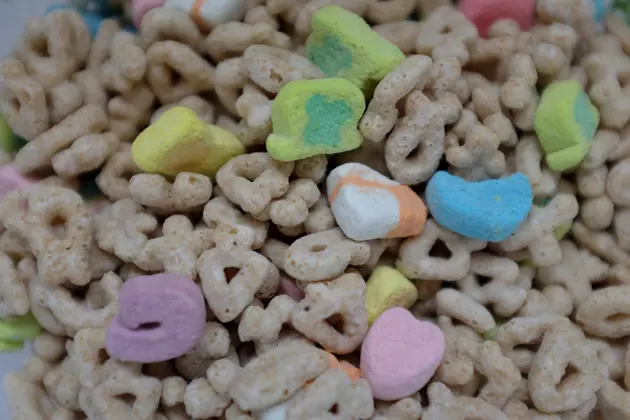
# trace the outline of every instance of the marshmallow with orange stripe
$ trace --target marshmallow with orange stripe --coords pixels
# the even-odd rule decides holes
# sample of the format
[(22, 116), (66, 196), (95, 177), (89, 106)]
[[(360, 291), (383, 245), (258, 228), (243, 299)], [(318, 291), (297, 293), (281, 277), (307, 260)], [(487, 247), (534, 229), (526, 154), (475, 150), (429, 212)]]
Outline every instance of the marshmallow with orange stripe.
[(194, 21), (200, 26), (205, 28), (210, 29), (218, 25), (232, 21), (238, 21), (243, 18), (247, 10), (247, 0), (166, 0), (164, 6), (174, 9), (181, 10), (189, 14)]
[(422, 199), (410, 188), (386, 177), (367, 166), (357, 163), (347, 163), (336, 168), (330, 173), (327, 179), (328, 200), (338, 225), (348, 238), (358, 241), (363, 241), (384, 238), (397, 238), (413, 236), (421, 233), (425, 224), (427, 215), (427, 209)]

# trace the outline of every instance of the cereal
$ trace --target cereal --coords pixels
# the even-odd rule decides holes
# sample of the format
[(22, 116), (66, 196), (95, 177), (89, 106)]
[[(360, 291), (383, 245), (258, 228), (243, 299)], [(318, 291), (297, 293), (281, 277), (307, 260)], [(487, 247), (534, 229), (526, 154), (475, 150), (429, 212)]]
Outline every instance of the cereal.
[(323, 154), (333, 154), (356, 149), (361, 145), (362, 137), (355, 127), (365, 108), (365, 100), (360, 90), (345, 79), (332, 78), (315, 80), (293, 81), (284, 86), (275, 98), (272, 107), (273, 134), (268, 137), (266, 144), (269, 154), (275, 159), (282, 161), (293, 161)]
[(184, 107), (175, 107), (163, 113), (160, 118), (137, 137), (132, 146), (132, 152), (135, 163), (147, 172), (160, 173), (171, 176), (175, 176), (181, 172), (194, 172), (214, 176), (219, 168), (231, 158), (244, 152), (243, 148), (236, 138), (226, 131), (218, 127), (206, 124), (198, 118), (192, 110)]
[(328, 200), (336, 220), (345, 235), (354, 240), (361, 241), (383, 238), (407, 237), (420, 234), (426, 220), (426, 208), (422, 199), (409, 188), (385, 177), (368, 167), (360, 164), (348, 163), (338, 167), (331, 171), (327, 179)]
[(501, 19), (510, 19), (516, 22), (520, 26), (521, 30), (527, 30), (532, 26), (535, 7), (535, 1), (531, 0), (521, 1), (516, 4), (503, 0), (464, 0), (459, 4), (458, 8), (471, 22), (475, 23), (480, 35), (485, 37), (493, 23)]
[(372, 273), (367, 282), (366, 295), (366, 306), (368, 314), (368, 322), (371, 324), (383, 313), (389, 309), (395, 307), (409, 308), (414, 304), (418, 297), (418, 293), (414, 285), (399, 272), (391, 267), (383, 266), (378, 266)]
[(623, 0), (524, 0), (508, 6), (504, 0), (72, 0), (27, 21), (9, 56), (0, 61), (0, 272), (0, 352), (18, 351), (34, 334), (33, 354), (18, 373), (6, 375), (9, 416), (27, 420), (345, 419), (349, 420), (580, 419), (627, 419), (630, 364), (627, 294), (630, 281), (630, 196), (626, 190), (630, 173), (630, 35)]
[[(535, 128), (542, 147), (545, 151), (547, 163), (552, 170), (560, 172), (573, 167), (580, 163), (588, 152), (599, 121), (599, 114), (596, 107), (591, 103), (579, 84), (573, 80), (564, 82), (558, 82), (547, 87), (542, 96), (541, 101), (536, 111)], [(567, 96), (573, 98), (570, 102), (566, 100)]]
[(132, 18), (134, 25), (138, 28), (140, 28), (144, 16), (152, 9), (162, 6), (165, 2), (165, 0), (132, 0)]
[(375, 84), (404, 60), (404, 56), (400, 50), (375, 32), (358, 16), (336, 5), (330, 5), (322, 8), (314, 14), (312, 22), (312, 31), (306, 43), (306, 55), (315, 64), (329, 77), (342, 77), (350, 81), (370, 96)]
[[(137, 277), (127, 281), (121, 290), (120, 301), (120, 313), (113, 318), (107, 330), (106, 345), (108, 353), (121, 360), (145, 363), (153, 363), (178, 357), (191, 349), (201, 337), (206, 316), (203, 298), (199, 287), (186, 277), (169, 274)], [(149, 289), (153, 293), (146, 293)]]
[[(369, 382), (375, 397), (382, 400), (394, 400), (409, 396), (423, 388), (433, 375), (441, 361), (444, 354), (444, 336), (441, 330), (431, 323), (417, 320), (407, 310), (400, 308), (394, 308), (386, 311), (374, 322), (367, 335), (361, 350), (361, 368), (362, 374)], [(396, 346), (381, 345), (384, 342), (397, 342)]]
[(432, 215), (440, 224), (461, 235), (470, 238), (493, 242), (501, 242), (516, 231), (529, 212), (533, 198), (531, 188), (528, 180), (524, 175), (519, 173), (497, 180), (489, 180), (478, 182), (469, 182), (443, 171), (437, 171), (428, 183), (426, 193), (427, 204)]

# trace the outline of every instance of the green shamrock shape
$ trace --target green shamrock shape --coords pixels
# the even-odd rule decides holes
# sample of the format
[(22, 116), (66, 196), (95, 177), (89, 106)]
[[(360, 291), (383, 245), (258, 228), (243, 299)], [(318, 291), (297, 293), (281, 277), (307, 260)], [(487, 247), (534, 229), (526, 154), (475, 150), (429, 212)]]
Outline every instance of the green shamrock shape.
[(336, 147), (341, 141), (341, 129), (344, 124), (352, 118), (352, 110), (349, 103), (343, 100), (338, 100), (328, 101), (324, 95), (316, 94), (307, 99), (305, 109), (309, 119), (308, 123), (304, 131), (304, 143), (309, 146), (324, 145), (330, 147)]
[(340, 71), (351, 68), (353, 60), (352, 52), (341, 40), (337, 35), (325, 35), (320, 44), (315, 42), (309, 43), (307, 50), (307, 54), (310, 61), (317, 65), (324, 74), (329, 77), (337, 76)]

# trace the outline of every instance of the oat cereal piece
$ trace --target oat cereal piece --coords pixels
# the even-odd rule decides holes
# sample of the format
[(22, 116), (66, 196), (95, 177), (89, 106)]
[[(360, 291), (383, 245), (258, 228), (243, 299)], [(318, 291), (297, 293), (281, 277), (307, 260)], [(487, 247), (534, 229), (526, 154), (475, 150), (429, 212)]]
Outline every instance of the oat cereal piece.
[(110, 200), (115, 201), (121, 200), (125, 198), (130, 198), (129, 185), (129, 179), (134, 175), (142, 171), (134, 162), (130, 145), (126, 144), (121, 144), (118, 150), (109, 157), (96, 178), (96, 183), (99, 188)]
[(295, 301), (288, 296), (282, 296), (280, 295), (272, 299), (265, 309), (253, 305), (248, 307), (243, 313), (238, 328), (239, 339), (243, 342), (252, 341), (268, 344), (277, 341), (282, 327), (286, 323), (290, 320), (292, 312), (295, 306)]
[[(469, 271), (471, 262), (471, 253), (485, 248), (487, 243), (479, 240), (466, 238), (439, 226), (433, 219), (428, 219), (421, 235), (406, 239), (400, 247), (396, 268), (404, 275), (411, 279), (418, 279), (435, 281), (440, 280), (453, 281), (463, 279)], [(442, 244), (446, 246), (451, 258), (435, 257), (429, 255), (434, 248), (443, 248)]]
[(470, 47), (478, 37), (478, 31), (474, 24), (467, 20), (463, 14), (450, 5), (445, 5), (440, 7), (432, 7), (433, 11), (420, 25), (420, 32), (417, 38), (416, 45), (416, 53), (433, 56), (433, 50), (450, 41), (454, 41)]
[(626, 303), (628, 290), (628, 286), (624, 285), (622, 286), (611, 286), (592, 292), (577, 309), (576, 318), (585, 331), (600, 337), (613, 338), (619, 338), (625, 336), (628, 328), (626, 312)]
[(305, 222), (309, 215), (309, 209), (320, 199), (320, 192), (316, 183), (308, 179), (297, 179), (291, 183), (285, 195), (281, 198), (273, 201), (260, 213), (252, 215), (254, 218), (261, 221), (271, 220), (276, 226), (291, 227), (295, 227)]
[(422, 89), (427, 84), (430, 74), (432, 61), (429, 57), (422, 55), (412, 55), (384, 77), (377, 86), (367, 109), (360, 122), (359, 128), (365, 138), (374, 142), (381, 142), (394, 127), (399, 116), (399, 112), (396, 106), (399, 101), (406, 96), (414, 89)]
[(630, 415), (630, 406), (628, 403), (628, 393), (624, 391), (621, 387), (611, 380), (605, 380), (598, 394), (598, 407), (603, 419), (618, 420), (622, 420)]
[(97, 224), (96, 239), (100, 248), (117, 256), (125, 262), (129, 263), (134, 261), (135, 255), (142, 249), (149, 239), (147, 235), (149, 235), (154, 232), (158, 225), (157, 220), (151, 215), (145, 212), (143, 207), (130, 199), (123, 199), (116, 202), (106, 210), (102, 220)]
[[(125, 367), (112, 370), (106, 379), (92, 390), (86, 390), (89, 395), (88, 399), (91, 410), (85, 410), (86, 407), (82, 404), (82, 408), (86, 411), (89, 417), (110, 415), (114, 418), (135, 418), (146, 420), (153, 418), (158, 407), (161, 393), (161, 382), (156, 378), (149, 377)], [(135, 397), (132, 404), (128, 403), (121, 397), (128, 393)]]
[(539, 144), (535, 136), (529, 135), (525, 135), (519, 139), (515, 149), (515, 170), (526, 175), (532, 188), (533, 193), (535, 197), (550, 196), (556, 192), (558, 181), (560, 174), (552, 171), (542, 162), (543, 154)]
[(318, 415), (322, 416), (329, 412), (333, 407), (337, 407), (337, 413), (344, 418), (353, 419), (370, 419), (374, 411), (374, 404), (369, 384), (363, 378), (353, 381), (340, 369), (329, 369), (307, 386), (296, 394), (289, 402), (286, 414), (287, 418), (312, 418)]
[(147, 61), (145, 53), (139, 45), (135, 36), (128, 32), (124, 31), (120, 31), (114, 35), (110, 47), (110, 56), (102, 65), (100, 71), (100, 79), (104, 87), (113, 91), (123, 94), (128, 93), (138, 83), (144, 78), (147, 67)]
[[(386, 140), (385, 149), (385, 161), (388, 169), (395, 180), (405, 185), (414, 185), (426, 181), (437, 169), (444, 152), (445, 125), (454, 123), (458, 118), (462, 105), (454, 94), (447, 92), (436, 101), (432, 101), (418, 89), (407, 96), (405, 107), (407, 115), (399, 120)], [(420, 146), (420, 154), (411, 153)]]
[(494, 339), (501, 347), (504, 355), (510, 359), (521, 371), (525, 373), (529, 372), (534, 358), (536, 354), (536, 345), (540, 343), (546, 333), (558, 322), (566, 321), (566, 318), (553, 315), (539, 315), (541, 316), (519, 317), (513, 318), (508, 322), (500, 326)]
[(577, 307), (593, 294), (593, 289), (592, 285), (605, 282), (608, 276), (609, 269), (609, 265), (605, 263), (585, 249), (577, 248), (570, 240), (564, 240), (560, 242), (560, 246), (562, 253), (562, 259), (560, 263), (550, 266), (540, 268), (537, 274), (536, 283), (541, 286), (547, 286), (555, 284), (563, 286), (570, 294), (576, 307)]
[(575, 196), (570, 194), (557, 194), (545, 208), (533, 206), (528, 216), (515, 233), (499, 244), (500, 249), (511, 252), (527, 248), (532, 258), (533, 263), (537, 266), (549, 266), (560, 263), (562, 259), (562, 251), (553, 231), (562, 224), (576, 218), (578, 211), (578, 205)]
[(489, 404), (480, 398), (475, 398), (464, 396), (456, 396), (442, 382), (433, 382), (428, 389), (428, 393), (430, 405), (423, 412), (422, 416), (423, 420), (453, 419), (462, 420), (473, 417), (484, 418), (498, 420), (509, 420), (507, 416), (498, 408)]
[(239, 205), (245, 212), (253, 214), (259, 213), (270, 203), (272, 199), (281, 197), (286, 193), (289, 187), (289, 175), (293, 172), (294, 164), (290, 162), (278, 162), (274, 160), (267, 153), (251, 153), (233, 158), (220, 168), (216, 176), (216, 182), (226, 196), (233, 202)]
[[(33, 18), (27, 21), (24, 28), (24, 32), (19, 39), (14, 49), (15, 56), (23, 62), (29, 74), (46, 89), (50, 89), (69, 77), (84, 63), (90, 49), (91, 39), (88, 29), (80, 15), (71, 9), (53, 11), (42, 18)], [(42, 52), (42, 45), (46, 46)]]
[(573, 298), (564, 287), (556, 285), (546, 286), (542, 291), (534, 289), (528, 290), (526, 300), (518, 313), (518, 317), (524, 317), (540, 315), (548, 315), (569, 316), (573, 311), (574, 307), (573, 302)]
[(167, 273), (179, 274), (192, 279), (197, 279), (196, 261), (202, 251), (211, 247), (214, 242), (212, 230), (208, 229), (193, 230), (193, 223), (184, 215), (175, 215), (166, 219), (162, 227), (162, 236), (151, 239), (145, 243), (134, 256), (134, 263), (140, 268), (146, 271), (153, 272), (165, 271)]
[(208, 322), (205, 327), (203, 335), (194, 347), (185, 354), (175, 360), (175, 367), (178, 373), (188, 380), (205, 377), (208, 368), (217, 360), (223, 358), (227, 358), (234, 361), (238, 361), (238, 356), (233, 346), (231, 345), (229, 331), (222, 325), (217, 322)]
[(171, 184), (164, 176), (157, 174), (137, 174), (130, 179), (129, 186), (131, 196), (136, 202), (149, 208), (159, 214), (169, 215), (177, 212), (182, 213), (192, 212), (201, 209), (203, 205), (209, 201), (212, 193), (212, 184), (209, 178), (203, 175), (186, 172), (180, 172)]
[(211, 58), (217, 62), (242, 55), (247, 48), (251, 45), (269, 45), (278, 47), (286, 50), (290, 49), (291, 41), (289, 36), (282, 32), (276, 30), (268, 24), (263, 22), (254, 24), (250, 24), (239, 22), (229, 22), (216, 26), (205, 41), (204, 46), (206, 51)]
[(227, 250), (241, 247), (247, 249), (258, 249), (262, 247), (267, 235), (267, 228), (265, 224), (245, 215), (231, 202), (225, 196), (212, 198), (204, 207), (203, 219), (207, 226), (214, 230), (214, 240), (218, 247)]
[(63, 150), (68, 148), (78, 139), (84, 136), (92, 134), (97, 134), (107, 129), (107, 117), (103, 110), (94, 105), (85, 105), (52, 128), (36, 137), (20, 150), (16, 156), (14, 163), (21, 172), (26, 173), (50, 167), (52, 158)]
[(301, 301), (292, 313), (291, 322), (294, 327), (308, 338), (318, 343), (328, 351), (338, 354), (348, 354), (355, 350), (364, 338), (368, 328), (368, 319), (365, 307), (366, 286), (361, 276), (355, 273), (348, 273), (326, 283), (309, 283), (305, 290), (306, 297)]
[[(162, 41), (152, 44), (146, 52), (147, 64), (147, 79), (154, 93), (163, 104), (177, 101), (187, 96), (213, 90), (214, 68), (189, 46), (175, 41)], [(175, 72), (180, 76), (178, 81), (172, 76)]]
[(496, 332), (496, 323), (490, 312), (483, 306), (477, 302), (471, 297), (459, 291), (452, 289), (442, 289), (435, 295), (437, 315), (441, 317), (447, 316), (463, 323), (469, 326), (483, 336), (491, 338)]
[(2, 297), (0, 300), (0, 317), (4, 319), (11, 316), (17, 316), (25, 315), (29, 310), (29, 301), (26, 286), (19, 277), (15, 266), (10, 257), (3, 252), (0, 252), (0, 264), (2, 275)]
[[(472, 254), (470, 273), (464, 278), (456, 283), (461, 291), (483, 305), (493, 305), (493, 312), (500, 316), (506, 317), (511, 316), (521, 308), (526, 298), (527, 289), (518, 284), (519, 276), (519, 268), (517, 264), (508, 258), (498, 257), (487, 253), (480, 252)], [(483, 285), (479, 281), (480, 277), (486, 279)]]
[(372, 27), (372, 29), (384, 38), (399, 48), (405, 55), (409, 55), (415, 51), (415, 43), (420, 30), (420, 26), (417, 22), (406, 20), (384, 23)]
[(294, 80), (301, 80), (323, 78), (324, 74), (318, 68), (303, 56), (279, 47), (278, 46), (264, 45), (250, 45), (243, 53), (243, 63), (250, 79), (259, 86), (269, 93), (278, 93), (282, 87)]
[(187, 45), (195, 50), (200, 50), (203, 41), (203, 37), (200, 30), (188, 14), (183, 11), (170, 9), (163, 7), (157, 7), (146, 13), (139, 28), (142, 46), (146, 50), (152, 45), (161, 41), (172, 40)]
[(110, 130), (116, 133), (121, 141), (130, 142), (138, 135), (142, 127), (146, 125), (150, 119), (153, 105), (155, 100), (155, 96), (151, 89), (144, 83), (137, 85), (129, 92), (113, 98), (108, 102), (107, 111), (110, 119), (109, 126)]
[(235, 377), (229, 391), (230, 395), (241, 409), (256, 411), (267, 408), (287, 400), (307, 382), (314, 379), (326, 371), (330, 365), (327, 353), (314, 347), (300, 343), (290, 343), (269, 351), (258, 357), (244, 367)]
[[(238, 249), (227, 251), (215, 248), (203, 252), (197, 262), (197, 267), (203, 288), (208, 304), (214, 313), (221, 322), (228, 322), (234, 320), (253, 301), (254, 297), (264, 284), (267, 277), (275, 267), (264, 257), (256, 252), (243, 249)], [(224, 271), (227, 268), (239, 269), (229, 281)]]
[(338, 227), (331, 230), (308, 235), (297, 240), (289, 248), (283, 264), (286, 273), (298, 280), (309, 282), (325, 280), (341, 275), (349, 265), (363, 265), (369, 257), (369, 246), (363, 242), (356, 242), (346, 238)]
[[(37, 186), (29, 190), (17, 190), (6, 195), (0, 207), (2, 223), (28, 240), (30, 247), (37, 259), (37, 266), (42, 280), (50, 284), (60, 284), (67, 281), (79, 286), (88, 284), (91, 278), (87, 259), (88, 249), (91, 242), (90, 219), (81, 197), (73, 191), (65, 188), (50, 186)], [(59, 240), (53, 230), (53, 223), (56, 216), (64, 222), (65, 237)], [(28, 210), (21, 210), (21, 202), (28, 200)]]
[(102, 166), (110, 155), (116, 151), (119, 147), (120, 143), (116, 134), (112, 132), (108, 132), (100, 134), (90, 134), (79, 137), (69, 148), (60, 152), (53, 156), (51, 161), (53, 169), (59, 176), (66, 178), (74, 177), (84, 173), (90, 172)]
[[(594, 396), (601, 386), (603, 377), (596, 350), (586, 342), (582, 331), (565, 319), (553, 324), (542, 340), (540, 347), (533, 359), (528, 378), (530, 394), (535, 407), (544, 412), (557, 412), (571, 410), (576, 408)], [(568, 366), (572, 366), (577, 372), (567, 378), (566, 382), (562, 385), (562, 373)]]
[(593, 253), (611, 264), (621, 264), (627, 266), (630, 262), (630, 257), (616, 242), (612, 234), (605, 231), (593, 231), (577, 220), (573, 225), (571, 231), (576, 242)]
[(100, 281), (95, 281), (90, 284), (88, 291), (90, 294), (90, 289), (97, 290), (105, 295), (104, 302), (100, 305), (96, 306), (87, 301), (81, 302), (73, 298), (69, 290), (59, 286), (53, 289), (47, 300), (46, 305), (54, 316), (58, 320), (64, 325), (67, 334), (71, 336), (75, 335), (79, 330), (86, 328), (102, 328), (106, 326), (118, 311), (118, 301), (119, 291), (123, 281), (115, 274), (110, 272), (104, 275)]

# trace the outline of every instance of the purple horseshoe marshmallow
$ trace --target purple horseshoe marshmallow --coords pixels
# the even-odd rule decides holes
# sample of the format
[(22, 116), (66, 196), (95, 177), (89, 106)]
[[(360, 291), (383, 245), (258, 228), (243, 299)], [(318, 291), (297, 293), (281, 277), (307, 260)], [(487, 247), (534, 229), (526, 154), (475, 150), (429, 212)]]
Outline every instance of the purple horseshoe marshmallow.
[(179, 357), (189, 351), (196, 344), (203, 334), (206, 317), (205, 301), (200, 287), (187, 277), (174, 274), (157, 274), (155, 275), (134, 277), (126, 281), (121, 288), (119, 300), (120, 311), (112, 320), (107, 330), (106, 341), (107, 352), (114, 358), (124, 361), (143, 363), (154, 363)]

